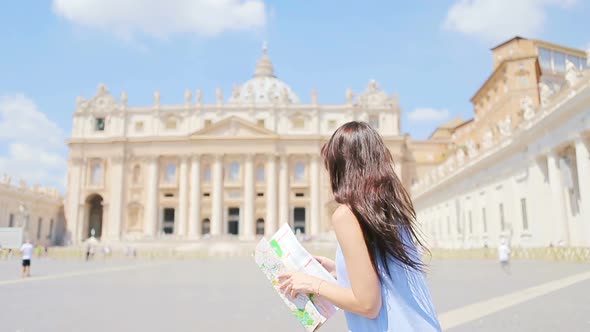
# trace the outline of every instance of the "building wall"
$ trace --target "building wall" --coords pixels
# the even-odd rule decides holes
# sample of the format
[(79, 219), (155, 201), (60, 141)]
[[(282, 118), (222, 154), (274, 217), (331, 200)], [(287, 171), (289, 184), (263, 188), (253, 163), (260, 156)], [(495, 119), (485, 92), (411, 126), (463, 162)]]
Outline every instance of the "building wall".
[[(60, 244), (63, 238), (63, 233), (65, 229), (63, 213), (63, 201), (59, 194), (55, 191), (43, 188), (30, 188), (23, 182), (17, 185), (13, 184), (10, 178), (6, 174), (0, 184), (0, 227), (24, 227), (24, 236), (35, 244), (45, 245)], [(24, 209), (21, 213), (21, 205)]]
[(415, 202), (420, 222), (424, 224), (430, 243), (435, 246), (453, 248), (495, 246), (501, 238), (509, 239), (513, 245), (526, 246), (546, 246), (555, 245), (590, 246), (590, 72), (578, 72), (577, 80), (567, 82), (567, 86), (553, 95), (546, 103), (534, 109), (534, 115), (528, 119), (521, 119), (520, 124), (504, 135), (494, 136), (493, 144), (480, 148), (471, 155), (446, 161), (413, 188)]

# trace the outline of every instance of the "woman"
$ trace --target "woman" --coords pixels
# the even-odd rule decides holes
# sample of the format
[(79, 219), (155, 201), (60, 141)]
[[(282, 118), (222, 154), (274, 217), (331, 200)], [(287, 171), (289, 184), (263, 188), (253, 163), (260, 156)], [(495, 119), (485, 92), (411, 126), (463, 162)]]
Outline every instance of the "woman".
[(337, 277), (337, 285), (299, 272), (280, 275), (281, 289), (291, 296), (301, 293), (317, 294), (327, 299), (345, 312), (349, 330), (353, 332), (410, 331), (428, 332), (441, 330), (423, 272), (424, 268), (418, 249), (422, 246), (417, 234), (414, 211), (410, 198), (393, 169), (393, 159), (379, 134), (367, 124), (362, 122), (349, 122), (338, 129), (322, 149), (323, 160), (330, 176), (331, 187), (336, 201), (341, 204), (332, 215), (332, 223), (338, 242), (335, 262), (325, 258), (317, 258), (321, 264)]

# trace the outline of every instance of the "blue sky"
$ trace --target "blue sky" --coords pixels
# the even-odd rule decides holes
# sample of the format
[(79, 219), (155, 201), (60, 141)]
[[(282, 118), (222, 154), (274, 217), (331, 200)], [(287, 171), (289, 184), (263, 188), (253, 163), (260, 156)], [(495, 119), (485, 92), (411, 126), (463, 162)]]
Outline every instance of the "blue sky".
[(402, 129), (416, 138), (426, 138), (437, 124), (456, 116), (471, 117), (472, 109), (469, 99), (491, 72), (492, 63), (490, 47), (517, 34), (584, 49), (590, 47), (587, 23), (590, 19), (590, 0), (492, 0), (342, 1), (297, 1), (219, 0), (215, 2), (198, 0), (64, 0), (42, 1), (24, 0), (3, 3), (0, 17), (0, 171), (35, 182), (63, 188), (67, 153), (64, 142), (69, 134), (76, 96), (93, 97), (98, 83), (105, 83), (116, 97), (125, 89), (132, 105), (152, 104), (153, 90), (161, 90), (162, 103), (182, 103), (185, 89), (202, 89), (205, 101), (213, 101), (217, 85), (229, 96), (232, 86), (251, 78), (263, 41), (267, 41), (277, 76), (289, 84), (303, 101), (309, 101), (312, 88), (317, 88), (320, 103), (342, 103), (345, 99), (345, 89), (350, 87), (357, 93), (363, 91), (370, 79), (376, 79), (385, 91), (398, 93), (403, 112)]

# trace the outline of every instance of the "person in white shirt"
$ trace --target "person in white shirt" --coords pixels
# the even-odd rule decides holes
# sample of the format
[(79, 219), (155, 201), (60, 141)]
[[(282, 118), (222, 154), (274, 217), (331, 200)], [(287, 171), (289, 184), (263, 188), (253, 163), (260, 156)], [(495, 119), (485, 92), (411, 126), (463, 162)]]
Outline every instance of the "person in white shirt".
[(500, 244), (498, 248), (498, 253), (499, 261), (503, 270), (507, 273), (510, 274), (510, 255), (511, 251), (505, 239), (502, 239)]
[(20, 250), (22, 253), (22, 266), (23, 268), (22, 273), (22, 277), (29, 277), (30, 275), (30, 271), (31, 259), (33, 255), (34, 249), (33, 245), (31, 244), (29, 240), (26, 240), (24, 244), (21, 246)]

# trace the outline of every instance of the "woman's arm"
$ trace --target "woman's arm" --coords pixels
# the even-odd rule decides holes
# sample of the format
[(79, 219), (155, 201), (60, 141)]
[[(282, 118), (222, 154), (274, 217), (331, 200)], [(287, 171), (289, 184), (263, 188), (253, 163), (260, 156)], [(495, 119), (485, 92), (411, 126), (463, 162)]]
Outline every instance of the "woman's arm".
[(289, 291), (291, 294), (300, 292), (317, 293), (345, 311), (352, 312), (373, 319), (378, 315), (381, 308), (381, 292), (379, 279), (372, 265), (367, 247), (358, 221), (350, 209), (346, 206), (340, 206), (332, 217), (332, 223), (347, 266), (351, 288), (344, 288), (332, 283), (325, 281), (300, 273), (288, 273), (280, 277), (283, 282), (279, 288)]

